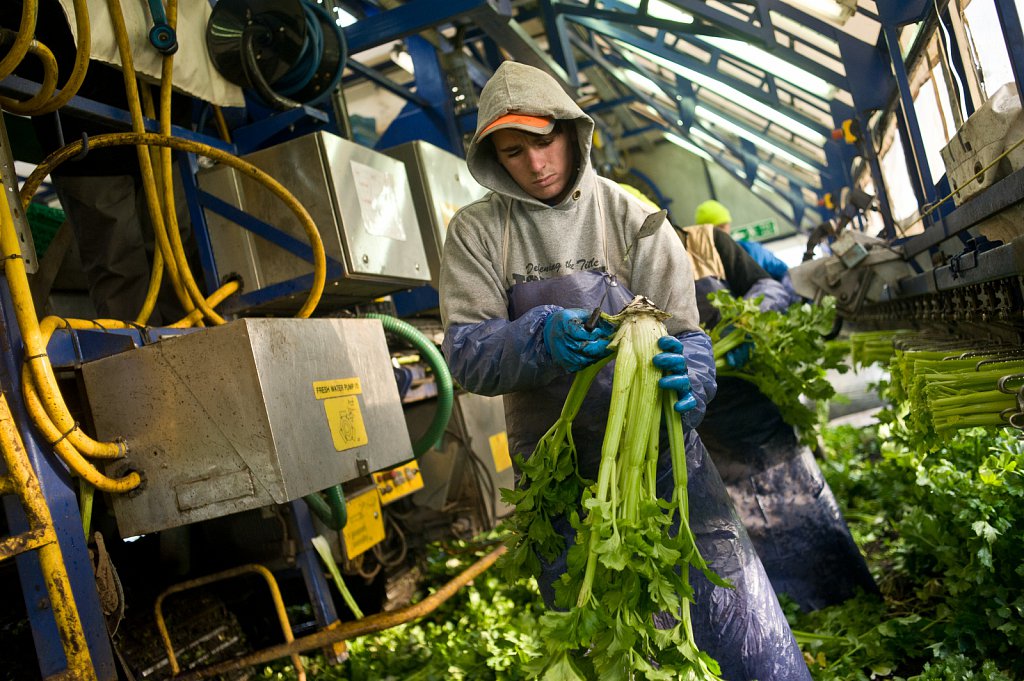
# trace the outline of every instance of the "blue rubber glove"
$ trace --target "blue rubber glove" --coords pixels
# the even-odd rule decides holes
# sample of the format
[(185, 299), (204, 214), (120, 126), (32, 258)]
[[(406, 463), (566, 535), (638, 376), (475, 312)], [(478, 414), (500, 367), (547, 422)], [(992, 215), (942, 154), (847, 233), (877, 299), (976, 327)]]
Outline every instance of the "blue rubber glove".
[(545, 345), (555, 362), (560, 366), (570, 372), (576, 372), (603, 358), (609, 354), (608, 345), (614, 328), (606, 321), (601, 319), (593, 331), (587, 331), (584, 327), (592, 311), (581, 309), (562, 309), (552, 314), (546, 321), (543, 331)]
[(674, 410), (681, 413), (694, 409), (697, 405), (697, 399), (693, 396), (683, 351), (683, 344), (676, 338), (672, 336), (664, 336), (658, 340), (658, 348), (664, 351), (654, 356), (653, 363), (656, 367), (664, 371), (665, 375), (659, 380), (659, 388), (675, 390), (679, 398), (674, 405)]
[(738, 369), (741, 368), (749, 361), (751, 352), (753, 348), (753, 343), (746, 342), (741, 345), (728, 351), (725, 356), (727, 364), (732, 368)]

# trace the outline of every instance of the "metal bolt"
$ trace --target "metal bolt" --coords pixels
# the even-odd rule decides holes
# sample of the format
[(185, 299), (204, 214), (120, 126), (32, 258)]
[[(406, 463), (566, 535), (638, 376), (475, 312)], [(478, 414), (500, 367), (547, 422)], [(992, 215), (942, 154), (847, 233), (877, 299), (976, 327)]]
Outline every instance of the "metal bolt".
[(369, 256), (365, 254), (362, 257), (362, 261), (364, 264), (369, 262)]

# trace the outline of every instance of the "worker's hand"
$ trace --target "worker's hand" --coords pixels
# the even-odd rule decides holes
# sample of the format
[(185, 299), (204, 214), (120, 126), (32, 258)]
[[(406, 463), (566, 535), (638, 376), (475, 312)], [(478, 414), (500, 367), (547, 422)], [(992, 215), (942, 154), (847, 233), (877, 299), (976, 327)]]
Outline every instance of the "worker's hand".
[(686, 360), (683, 354), (683, 343), (673, 336), (664, 336), (658, 340), (658, 348), (664, 351), (654, 356), (653, 363), (656, 367), (664, 371), (665, 375), (659, 380), (659, 388), (676, 390), (679, 399), (674, 404), (674, 410), (681, 413), (694, 409), (698, 404), (692, 393), (690, 380), (687, 373)]
[(546, 320), (543, 332), (544, 342), (549, 352), (556, 363), (570, 372), (576, 372), (609, 355), (608, 344), (614, 328), (602, 318), (592, 332), (583, 328), (592, 311), (581, 309), (561, 309), (554, 313)]
[[(752, 342), (748, 341), (726, 352), (725, 357), (728, 366), (735, 369), (741, 369), (749, 360), (754, 346)], [(722, 337), (728, 336), (735, 328), (730, 324), (723, 328)]]
[(754, 344), (748, 341), (739, 346), (728, 351), (725, 356), (727, 364), (732, 368), (738, 369), (743, 367), (749, 360)]

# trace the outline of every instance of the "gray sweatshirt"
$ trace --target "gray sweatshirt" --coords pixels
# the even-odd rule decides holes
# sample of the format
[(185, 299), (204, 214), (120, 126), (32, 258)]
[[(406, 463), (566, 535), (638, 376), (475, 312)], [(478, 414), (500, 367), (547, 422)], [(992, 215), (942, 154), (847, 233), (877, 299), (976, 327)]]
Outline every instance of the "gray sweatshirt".
[[(681, 243), (666, 220), (654, 235), (631, 244), (651, 209), (607, 179), (599, 177), (589, 163), (594, 123), (548, 74), (532, 67), (507, 61), (502, 64), (481, 94), (477, 132), (467, 152), (468, 167), (478, 182), (492, 193), (457, 212), (448, 227), (439, 282), (443, 326), (471, 324), (490, 319), (508, 319), (508, 289), (517, 283), (566, 275), (586, 269), (612, 273), (634, 294), (643, 294), (672, 316), (665, 323), (671, 335), (699, 330), (690, 262)], [(480, 131), (501, 116), (512, 111), (574, 122), (581, 160), (574, 187), (559, 204), (551, 207), (525, 193), (499, 163), (491, 139), (480, 140)]]

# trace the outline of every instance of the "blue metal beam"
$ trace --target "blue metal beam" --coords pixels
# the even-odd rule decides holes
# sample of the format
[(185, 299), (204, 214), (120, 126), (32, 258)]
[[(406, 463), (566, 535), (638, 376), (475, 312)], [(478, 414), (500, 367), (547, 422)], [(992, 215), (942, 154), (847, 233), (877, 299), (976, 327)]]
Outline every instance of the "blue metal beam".
[(917, 117), (905, 64), (903, 60), (897, 31), (894, 26), (883, 24), (883, 34), (889, 53), (899, 90), (901, 107), (908, 137), (904, 139), (910, 142), (907, 152), (913, 155), (912, 178), (922, 192), (923, 202), (930, 204), (937, 200), (935, 188), (931, 175), (919, 122)]
[(410, 36), (432, 27), (448, 24), (474, 10), (489, 6), (487, 0), (448, 0), (441, 2), (430, 0), (414, 0), (399, 7), (370, 16), (344, 28), (349, 54), (356, 54), (370, 48)]
[[(75, 95), (60, 111), (72, 112), (87, 118), (113, 126), (122, 125), (127, 132), (133, 128), (130, 114), (125, 110)], [(171, 132), (173, 136), (202, 143), (230, 153), (237, 153), (235, 145), (225, 142), (218, 137), (212, 137), (183, 127), (172, 125)], [(34, 93), (39, 86), (35, 82), (16, 76), (9, 76), (0, 82), (0, 94), (12, 96), (22, 99)], [(148, 132), (160, 132), (159, 121), (144, 118), (145, 127)]]
[(399, 116), (390, 125), (375, 145), (379, 150), (410, 141), (420, 139), (431, 143), (459, 156), (463, 156), (461, 134), (456, 124), (447, 77), (443, 71), (436, 50), (425, 39), (413, 35), (405, 41), (416, 65), (416, 91), (421, 94), (430, 106), (422, 107), (407, 104)]
[(390, 92), (408, 101), (423, 107), (429, 106), (428, 102), (423, 98), (405, 86), (400, 84), (385, 76), (378, 70), (364, 65), (353, 59), (349, 59), (345, 65), (355, 73), (370, 80)]
[(568, 35), (565, 17), (558, 14), (554, 8), (555, 4), (550, 0), (540, 0), (540, 7), (547, 35), (549, 51), (566, 72), (568, 83), (574, 87), (578, 87), (580, 83), (578, 74), (579, 68), (574, 55)]
[(893, 27), (897, 27), (912, 23), (923, 21), (927, 15), (934, 11), (934, 0), (902, 0), (898, 2), (877, 2), (879, 19), (882, 23)]
[[(101, 606), (76, 495), (77, 483), (53, 452), (53, 446), (45, 440), (31, 424), (21, 389), (21, 369), (24, 358), (24, 347), (6, 278), (0, 278), (0, 320), (3, 330), (4, 352), (0, 353), (0, 385), (7, 396), (15, 423), (23, 440), (26, 454), (38, 480), (43, 497), (50, 511), (57, 540), (60, 546), (74, 601), (98, 681), (116, 681), (117, 676), (105, 618)], [(15, 558), (42, 678), (65, 678), (67, 665), (37, 550), (20, 554)], [(25, 533), (29, 528), (21, 505), (14, 496), (4, 495), (3, 501), (11, 534)]]
[(1018, 93), (1020, 97), (1024, 86), (1024, 33), (1022, 29), (1020, 17), (1016, 4), (1013, 0), (995, 0), (995, 6), (1000, 22)]

